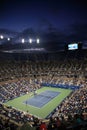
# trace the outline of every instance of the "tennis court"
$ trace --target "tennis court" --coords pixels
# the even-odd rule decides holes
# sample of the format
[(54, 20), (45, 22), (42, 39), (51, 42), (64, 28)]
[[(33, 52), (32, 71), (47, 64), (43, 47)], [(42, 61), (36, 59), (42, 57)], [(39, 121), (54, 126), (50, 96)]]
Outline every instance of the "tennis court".
[(49, 102), (54, 98), (60, 94), (60, 92), (58, 92), (46, 90), (46, 91), (43, 92), (37, 95), (34, 95), (34, 97), (27, 99), (29, 100), (27, 100), (23, 102), (27, 105), (29, 105), (40, 108), (47, 104)]
[[(13, 107), (19, 110), (27, 112), (28, 110), (30, 115), (31, 114), (37, 117), (42, 118), (46, 118), (64, 99), (65, 98), (72, 92), (72, 90), (66, 89), (57, 88), (51, 87), (43, 87), (37, 90), (37, 94), (35, 96), (34, 93), (32, 93), (26, 94), (11, 100), (5, 103), (5, 104)], [(27, 105), (26, 103), (27, 100)], [(37, 104), (39, 105), (34, 105)], [(31, 101), (31, 105), (30, 103)]]

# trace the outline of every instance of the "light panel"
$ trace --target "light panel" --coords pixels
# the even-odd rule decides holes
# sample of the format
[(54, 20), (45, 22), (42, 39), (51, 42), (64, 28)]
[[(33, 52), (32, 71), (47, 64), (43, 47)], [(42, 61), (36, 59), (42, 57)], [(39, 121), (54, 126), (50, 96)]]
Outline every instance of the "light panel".
[(38, 37), (37, 39), (37, 44), (41, 43), (40, 42), (40, 39)]
[(26, 40), (22, 39), (22, 43), (26, 42), (24, 41)]

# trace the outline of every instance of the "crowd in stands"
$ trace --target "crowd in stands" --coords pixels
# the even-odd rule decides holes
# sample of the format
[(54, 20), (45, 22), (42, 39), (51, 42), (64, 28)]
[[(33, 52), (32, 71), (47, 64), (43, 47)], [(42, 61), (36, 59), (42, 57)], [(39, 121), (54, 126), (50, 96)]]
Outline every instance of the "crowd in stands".
[[(30, 61), (14, 61), (14, 63), (10, 61), (8, 61), (0, 62), (0, 130), (6, 130), (4, 129), (11, 130), (25, 130), (29, 129), (42, 130), (53, 130), (78, 130), (76, 129), (82, 130), (86, 130), (87, 128), (87, 81), (86, 77), (87, 65), (87, 58), (81, 59), (73, 58), (75, 59), (70, 59), (66, 57), (63, 61), (61, 60), (56, 61), (54, 60), (34, 61), (36, 62)], [(41, 88), (42, 86), (43, 88), (42, 83), (56, 84), (69, 85), (80, 86), (80, 88), (74, 91), (67, 97), (62, 101), (60, 105), (59, 104), (51, 114), (50, 112), (49, 118), (48, 116), (47, 121), (35, 117), (26, 112), (20, 111), (14, 108), (7, 106), (6, 107), (3, 103), (7, 102), (7, 101), (23, 95), (27, 93), (30, 93), (37, 89)]]

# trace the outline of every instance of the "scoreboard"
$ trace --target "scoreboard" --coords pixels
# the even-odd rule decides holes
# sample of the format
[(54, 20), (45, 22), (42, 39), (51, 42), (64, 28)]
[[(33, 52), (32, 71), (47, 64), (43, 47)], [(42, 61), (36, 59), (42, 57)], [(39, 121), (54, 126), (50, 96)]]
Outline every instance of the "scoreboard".
[(77, 50), (81, 50), (82, 48), (82, 43), (70, 43), (65, 46), (65, 50), (72, 51)]
[(78, 43), (71, 43), (73, 44), (68, 44), (68, 50), (77, 50), (78, 48)]

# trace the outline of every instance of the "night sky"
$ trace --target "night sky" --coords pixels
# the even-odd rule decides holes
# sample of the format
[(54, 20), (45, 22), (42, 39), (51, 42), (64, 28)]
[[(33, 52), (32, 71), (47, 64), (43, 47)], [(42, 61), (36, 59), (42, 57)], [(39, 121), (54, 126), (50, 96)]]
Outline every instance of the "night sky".
[[(83, 0), (0, 0), (0, 28), (4, 28), (17, 31), (21, 31), (27, 28), (31, 28), (36, 31), (43, 31), (48, 32), (50, 29), (55, 34), (60, 37), (61, 42), (70, 40), (71, 41), (87, 41), (87, 5), (85, 1)], [(64, 40), (61, 40), (62, 38)]]

